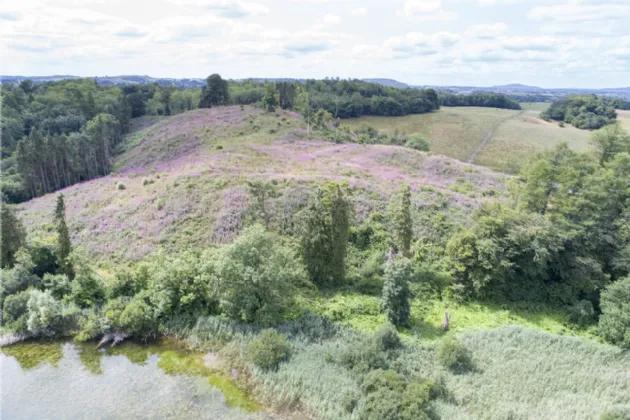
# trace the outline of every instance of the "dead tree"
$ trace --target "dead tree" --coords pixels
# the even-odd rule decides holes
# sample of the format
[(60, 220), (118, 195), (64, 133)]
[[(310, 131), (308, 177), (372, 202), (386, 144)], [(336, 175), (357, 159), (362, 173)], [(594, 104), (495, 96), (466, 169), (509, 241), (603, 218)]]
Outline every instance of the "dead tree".
[(442, 328), (443, 332), (447, 332), (449, 330), (450, 324), (450, 316), (448, 312), (449, 311), (445, 311), (445, 316), (443, 324), (442, 323)]

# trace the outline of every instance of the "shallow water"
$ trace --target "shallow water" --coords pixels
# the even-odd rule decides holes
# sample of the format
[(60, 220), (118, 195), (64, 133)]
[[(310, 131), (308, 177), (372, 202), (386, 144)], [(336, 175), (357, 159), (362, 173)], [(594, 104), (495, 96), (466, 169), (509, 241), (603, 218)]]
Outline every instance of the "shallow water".
[(129, 343), (106, 350), (95, 350), (94, 343), (80, 345), (72, 342), (29, 342), (0, 349), (0, 419), (206, 419), (266, 419), (271, 418), (261, 413), (245, 411), (255, 409), (252, 402), (240, 403), (241, 407), (229, 407), (221, 391), (211, 385), (211, 374), (196, 355), (174, 348), (172, 344), (162, 343), (145, 346)]

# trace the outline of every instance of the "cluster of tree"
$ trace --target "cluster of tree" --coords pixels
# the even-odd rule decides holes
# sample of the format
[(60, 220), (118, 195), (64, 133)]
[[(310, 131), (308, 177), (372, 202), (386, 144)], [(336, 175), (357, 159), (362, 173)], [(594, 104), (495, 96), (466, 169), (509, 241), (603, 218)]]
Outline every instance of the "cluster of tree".
[(439, 92), (439, 102), (441, 106), (463, 106), (486, 107), (520, 110), (521, 108), (519, 102), (505, 95), (493, 93), (474, 93), (466, 95), (460, 94), (458, 95), (445, 92)]
[(541, 119), (550, 120), (561, 121), (582, 129), (598, 129), (615, 122), (617, 115), (614, 108), (619, 105), (617, 100), (613, 100), (602, 96), (594, 95), (569, 95), (553, 102), (549, 108), (541, 113)]
[[(542, 153), (528, 164), (514, 181), (513, 198), (515, 206), (497, 203), (482, 206), (473, 217), (473, 225), (452, 237), (446, 251), (453, 265), (453, 280), (458, 291), (464, 296), (498, 300), (513, 300), (542, 301), (571, 306), (578, 316), (592, 316), (603, 311), (602, 320), (610, 319), (612, 312), (625, 312), (626, 324), (615, 318), (618, 328), (616, 335), (605, 331), (605, 337), (616, 337), (611, 341), (630, 346), (627, 310), (599, 300), (603, 290), (608, 290), (607, 296), (620, 292), (617, 283), (630, 275), (630, 144), (630, 135), (618, 125), (612, 125), (595, 132), (592, 138), (592, 151), (585, 153), (574, 152), (565, 144)], [(604, 321), (611, 329), (612, 322)]]

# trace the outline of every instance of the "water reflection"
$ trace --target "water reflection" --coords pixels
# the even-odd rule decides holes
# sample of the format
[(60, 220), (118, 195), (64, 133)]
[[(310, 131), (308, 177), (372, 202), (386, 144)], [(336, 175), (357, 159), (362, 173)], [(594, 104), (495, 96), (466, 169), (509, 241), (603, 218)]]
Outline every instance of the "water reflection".
[(80, 344), (69, 342), (31, 342), (0, 349), (0, 418), (13, 419), (134, 419), (138, 418), (165, 419), (254, 419), (271, 418), (261, 413), (249, 413), (237, 408), (228, 407), (221, 391), (211, 385), (213, 373), (206, 368), (200, 356), (185, 352), (163, 342), (145, 346), (134, 343), (128, 343), (105, 350), (96, 350), (94, 343)]

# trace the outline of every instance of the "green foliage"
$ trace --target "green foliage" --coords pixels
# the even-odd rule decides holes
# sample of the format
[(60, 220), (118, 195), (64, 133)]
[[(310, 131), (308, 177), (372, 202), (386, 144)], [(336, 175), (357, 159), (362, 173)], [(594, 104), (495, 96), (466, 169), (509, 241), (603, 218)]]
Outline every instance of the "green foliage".
[(247, 348), (249, 359), (258, 367), (262, 369), (268, 369), (273, 368), (288, 357), (289, 351), (286, 335), (279, 333), (273, 329), (263, 329), (260, 334), (249, 343)]
[(451, 94), (446, 92), (440, 92), (439, 97), (440, 106), (464, 106), (487, 107), (520, 110), (521, 106), (516, 100), (512, 99), (505, 95), (492, 93), (477, 93), (462, 95)]
[[(481, 205), (474, 215), (472, 227), (457, 234), (448, 242), (447, 251), (454, 267), (453, 278), (460, 293), (470, 296), (505, 298), (516, 300), (526, 298), (531, 300), (548, 299), (551, 292), (549, 277), (552, 263), (562, 250), (563, 239), (561, 234), (549, 220), (539, 214), (522, 213), (498, 204)], [(587, 284), (574, 284), (576, 288), (588, 288)]]
[(359, 418), (369, 420), (380, 420), (384, 419), (401, 420), (428, 420), (427, 408), (430, 400), (431, 384), (427, 382), (422, 383), (414, 382), (407, 384), (403, 376), (392, 370), (377, 369), (370, 372), (366, 375), (362, 385), (363, 397), (359, 405)]
[(430, 148), (429, 143), (423, 135), (419, 133), (416, 133), (408, 136), (406, 141), (405, 146), (413, 149), (421, 151), (428, 152)]
[(412, 279), (413, 273), (411, 261), (406, 258), (395, 258), (387, 264), (385, 270), (382, 294), (381, 306), (389, 322), (397, 326), (403, 326), (407, 325), (410, 315), (410, 306), (409, 301), (411, 297), (408, 284)]
[(72, 268), (69, 263), (68, 258), (72, 250), (72, 247), (69, 232), (66, 222), (65, 213), (65, 206), (63, 193), (57, 197), (54, 215), (54, 222), (56, 227), (57, 237), (57, 260), (62, 271), (67, 274), (72, 274)]
[(614, 159), (615, 156), (620, 153), (630, 153), (630, 134), (623, 129), (619, 123), (618, 123), (602, 128), (594, 132), (591, 139), (591, 143), (599, 160), (600, 165), (604, 166), (607, 163)]
[(375, 348), (381, 351), (386, 351), (395, 350), (401, 347), (402, 343), (400, 338), (395, 328), (390, 324), (383, 324), (374, 334), (372, 338)]
[(581, 327), (587, 326), (592, 323), (595, 319), (595, 311), (592, 303), (588, 300), (581, 300), (572, 305), (571, 305), (569, 309), (570, 313), (570, 320)]
[(210, 108), (213, 106), (226, 105), (229, 101), (228, 82), (222, 79), (220, 75), (216, 74), (211, 74), (206, 80), (206, 85), (202, 87), (199, 105), (199, 108)]
[(121, 182), (117, 182), (116, 187), (119, 190), (125, 190), (126, 188), (125, 184)]
[(30, 256), (24, 249), (20, 249), (15, 256), (16, 262), (12, 269), (4, 269), (0, 271), (0, 284), (2, 287), (4, 295), (10, 295), (27, 289), (30, 287), (40, 287), (41, 279), (32, 273), (34, 265)]
[(17, 333), (26, 333), (28, 330), (27, 319), (28, 321), (28, 309), (27, 305), (30, 298), (30, 290), (26, 290), (15, 294), (7, 296), (4, 300), (2, 310), (2, 325), (4, 329)]
[(541, 113), (541, 118), (549, 120), (563, 121), (581, 129), (598, 129), (606, 125), (614, 123), (617, 116), (612, 101), (605, 97), (599, 97), (595, 95), (568, 95), (553, 102), (548, 109)]
[[(186, 314), (191, 315), (209, 312), (213, 304), (210, 294), (210, 285), (207, 279), (202, 278), (201, 263), (198, 253), (186, 252), (181, 254), (169, 257), (160, 252), (147, 266), (140, 267), (135, 276), (147, 280), (148, 297), (151, 304), (154, 308), (158, 319), (166, 320), (176, 315)], [(212, 256), (203, 256), (208, 259)]]
[(393, 241), (395, 245), (395, 249), (401, 252), (405, 256), (409, 256), (412, 238), (413, 238), (413, 229), (411, 215), (411, 190), (409, 185), (405, 185), (398, 193), (396, 199), (392, 207), (391, 214), (393, 237)]
[(143, 186), (146, 186), (154, 183), (156, 181), (152, 178), (143, 178), (142, 183)]
[(62, 308), (61, 303), (54, 298), (49, 290), (44, 292), (37, 290), (31, 290), (27, 305), (28, 311), (27, 327), (30, 332), (36, 335), (53, 336), (62, 329)]
[(357, 342), (351, 342), (343, 351), (339, 357), (339, 362), (346, 367), (357, 373), (366, 373), (374, 369), (387, 369), (390, 365), (391, 361), (396, 358), (396, 352), (401, 346), (401, 341), (394, 327), (389, 324), (385, 324), (371, 335), (363, 338)]
[(1, 243), (0, 250), (0, 263), (2, 268), (8, 267), (12, 267), (15, 262), (16, 254), (19, 249), (25, 245), (26, 233), (22, 224), (15, 214), (13, 208), (2, 200), (0, 202), (0, 229)]
[(302, 253), (311, 281), (318, 285), (341, 285), (345, 280), (345, 263), (351, 215), (350, 207), (345, 190), (341, 185), (331, 183), (322, 188), (318, 189), (311, 199), (307, 207), (302, 211), (301, 238)]
[(103, 282), (99, 275), (94, 271), (89, 262), (89, 257), (82, 250), (72, 252), (70, 259), (75, 271), (75, 276), (72, 282), (72, 290), (69, 299), (81, 308), (87, 308), (97, 306), (104, 302), (105, 298), (105, 290)]
[(72, 285), (67, 275), (63, 274), (57, 274), (45, 273), (42, 280), (42, 285), (44, 289), (49, 290), (54, 298), (58, 300), (61, 300), (72, 292)]
[(449, 335), (444, 338), (441, 341), (438, 348), (438, 357), (443, 366), (456, 373), (462, 373), (472, 369), (472, 362), (470, 353), (464, 344), (453, 335)]
[(630, 277), (618, 280), (605, 288), (601, 295), (600, 305), (602, 313), (599, 320), (599, 332), (604, 338), (612, 343), (625, 348), (630, 348)]
[(278, 94), (273, 84), (268, 82), (265, 87), (265, 93), (261, 100), (264, 109), (268, 112), (275, 112), (275, 109), (279, 102)]
[(246, 229), (234, 243), (217, 250), (204, 268), (205, 275), (213, 289), (213, 296), (218, 300), (220, 310), (232, 319), (245, 322), (270, 323), (277, 321), (291, 305), (299, 286), (305, 284), (305, 272), (300, 260), (291, 249), (280, 244), (277, 237), (266, 232), (260, 224)]
[(75, 337), (75, 340), (79, 342), (84, 342), (96, 339), (105, 332), (105, 326), (101, 317), (95, 310), (88, 310), (84, 315), (79, 317), (78, 328), (78, 332)]
[(132, 331), (135, 333), (145, 337), (153, 332), (157, 326), (154, 310), (149, 305), (143, 295), (138, 295), (132, 299), (125, 307), (118, 319), (118, 322), (121, 328), (126, 331)]

